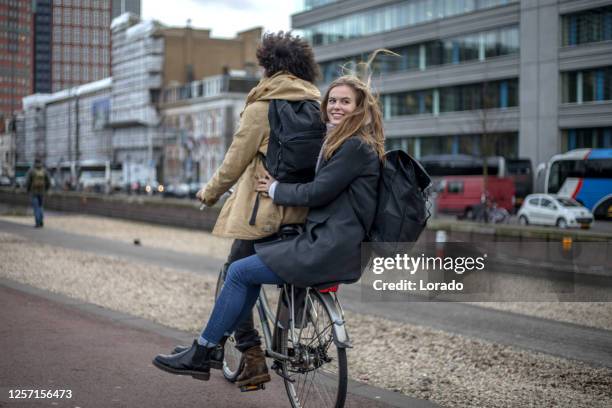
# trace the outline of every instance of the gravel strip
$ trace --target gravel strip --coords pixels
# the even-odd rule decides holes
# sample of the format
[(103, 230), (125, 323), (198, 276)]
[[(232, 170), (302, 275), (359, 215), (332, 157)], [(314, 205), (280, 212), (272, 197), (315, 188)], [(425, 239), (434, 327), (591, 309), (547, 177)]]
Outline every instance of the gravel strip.
[[(178, 228), (167, 227), (103, 217), (71, 214), (65, 213), (55, 213), (45, 217), (45, 226), (67, 232), (103, 238), (132, 243), (134, 238), (139, 238), (142, 245), (158, 248), (209, 256), (224, 260), (229, 252), (232, 240), (216, 237), (206, 231), (194, 231)], [(473, 304), (482, 307), (508, 311), (520, 314), (539, 317), (610, 330), (612, 330), (612, 302), (605, 303), (573, 302), (478, 302)], [(31, 217), (17, 216), (0, 216), (0, 219), (29, 225), (33, 222)]]
[[(170, 227), (104, 217), (68, 214), (64, 213), (45, 216), (45, 228), (56, 229), (71, 233), (114, 240), (132, 244), (135, 238), (140, 240), (141, 245), (154, 248), (167, 249), (222, 259), (226, 259), (232, 243), (231, 239), (217, 237), (206, 231), (199, 231)], [(28, 225), (33, 224), (32, 217), (16, 216), (0, 216), (0, 219)]]
[[(349, 370), (353, 378), (418, 398), (429, 399), (448, 407), (612, 407), (612, 370), (592, 367), (581, 363), (475, 340), (409, 324), (401, 324), (372, 316), (347, 313), (348, 327), (354, 346), (349, 352)], [(63, 294), (109, 308), (143, 317), (178, 329), (197, 332), (210, 313), (214, 280), (200, 275), (48, 246), (34, 244), (16, 235), (0, 233), (0, 276)]]
[(473, 305), (521, 314), (583, 325), (612, 331), (612, 302), (472, 302)]
[(50, 246), (31, 243), (20, 236), (0, 232), (0, 274), (4, 277), (111, 309), (132, 314), (169, 326), (189, 331), (198, 332), (212, 310), (213, 297), (201, 295), (214, 292), (216, 280), (210, 277), (139, 263)]

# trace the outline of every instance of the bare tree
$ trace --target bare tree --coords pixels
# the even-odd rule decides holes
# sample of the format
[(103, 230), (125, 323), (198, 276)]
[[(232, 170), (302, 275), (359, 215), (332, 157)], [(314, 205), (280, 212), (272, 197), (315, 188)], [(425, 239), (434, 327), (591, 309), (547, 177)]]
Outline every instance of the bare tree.
[(495, 128), (494, 120), (490, 114), (490, 109), (497, 107), (495, 98), (492, 92), (492, 84), (488, 81), (486, 81), (481, 84), (479, 98), (480, 108), (478, 112), (481, 131), (480, 148), (480, 152), (483, 164), (484, 190), (488, 192), (488, 157), (495, 155), (493, 149), (495, 142), (495, 137), (490, 130)]

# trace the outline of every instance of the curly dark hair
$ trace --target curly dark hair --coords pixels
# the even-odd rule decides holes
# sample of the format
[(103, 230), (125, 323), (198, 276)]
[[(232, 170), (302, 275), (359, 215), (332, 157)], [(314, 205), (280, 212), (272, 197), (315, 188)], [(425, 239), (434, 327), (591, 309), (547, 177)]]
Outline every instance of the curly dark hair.
[(281, 71), (286, 71), (306, 81), (313, 82), (319, 76), (319, 68), (315, 61), (312, 47), (304, 40), (298, 36), (294, 36), (288, 32), (279, 31), (278, 33), (268, 33), (264, 34), (262, 41), (257, 50), (256, 55), (260, 66), (264, 68), (266, 77), (269, 77)]

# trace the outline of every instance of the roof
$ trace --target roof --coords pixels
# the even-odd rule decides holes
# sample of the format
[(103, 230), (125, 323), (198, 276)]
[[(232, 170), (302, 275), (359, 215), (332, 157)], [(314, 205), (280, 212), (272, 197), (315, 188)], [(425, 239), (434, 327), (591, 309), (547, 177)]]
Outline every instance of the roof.
[(26, 110), (35, 107), (41, 107), (45, 105), (67, 99), (77, 95), (83, 95), (93, 93), (104, 89), (111, 88), (112, 84), (112, 77), (108, 77), (97, 81), (84, 84), (79, 86), (66, 89), (50, 94), (41, 94), (39, 93), (27, 96), (23, 98), (23, 109)]

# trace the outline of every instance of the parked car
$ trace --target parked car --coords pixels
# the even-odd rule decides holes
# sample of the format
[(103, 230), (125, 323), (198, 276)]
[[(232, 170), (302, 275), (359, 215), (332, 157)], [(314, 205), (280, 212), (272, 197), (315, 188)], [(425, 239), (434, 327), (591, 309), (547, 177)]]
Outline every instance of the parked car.
[(11, 179), (7, 176), (0, 176), (0, 186), (4, 186), (8, 187), (12, 185), (12, 183)]
[(170, 184), (166, 186), (163, 192), (163, 196), (165, 197), (184, 198), (188, 197), (189, 193), (189, 185), (185, 183), (180, 183), (178, 184)]
[(540, 225), (551, 225), (561, 228), (576, 227), (589, 228), (593, 221), (593, 215), (591, 211), (572, 198), (562, 197), (550, 194), (532, 194), (527, 196), (517, 215), (521, 225), (535, 224)]

